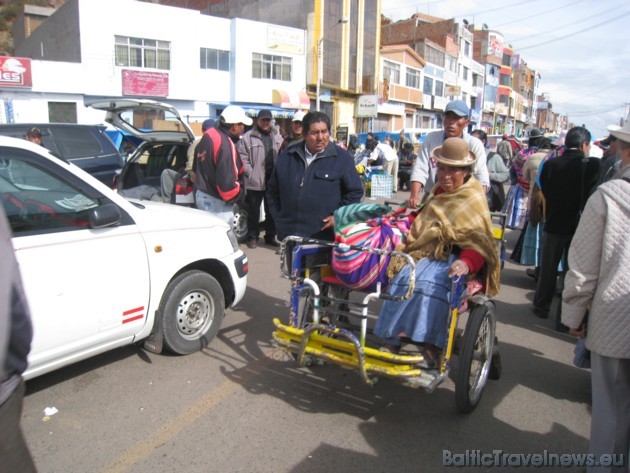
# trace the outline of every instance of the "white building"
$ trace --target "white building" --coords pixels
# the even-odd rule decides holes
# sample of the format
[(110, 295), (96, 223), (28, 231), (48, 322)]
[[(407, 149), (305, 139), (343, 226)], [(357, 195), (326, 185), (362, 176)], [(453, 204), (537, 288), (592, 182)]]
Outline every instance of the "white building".
[(0, 96), (5, 109), (0, 112), (0, 121), (29, 122), (67, 121), (81, 123), (102, 122), (102, 113), (86, 108), (85, 104), (96, 100), (123, 97), (148, 98), (169, 103), (192, 121), (201, 121), (209, 116), (216, 116), (229, 103), (241, 104), (253, 116), (262, 108), (270, 108), (276, 117), (289, 117), (295, 109), (310, 109), (310, 102), (305, 92), (306, 78), (306, 31), (299, 29), (240, 19), (225, 19), (203, 15), (198, 11), (129, 0), (108, 0), (107, 9), (88, 0), (70, 0), (41, 24), (27, 39), (16, 38), (16, 58), (27, 58), (22, 67), (31, 77), (30, 83), (17, 86), (0, 80)]

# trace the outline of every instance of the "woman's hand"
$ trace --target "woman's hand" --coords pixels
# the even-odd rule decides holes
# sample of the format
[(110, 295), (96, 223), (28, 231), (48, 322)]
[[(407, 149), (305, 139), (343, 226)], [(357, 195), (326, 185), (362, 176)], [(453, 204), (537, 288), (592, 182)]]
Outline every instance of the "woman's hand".
[(577, 329), (571, 328), (569, 330), (569, 334), (579, 339), (587, 337), (586, 336), (586, 328), (585, 324), (583, 324), (578, 328)]
[(458, 259), (452, 263), (450, 267), (448, 276), (451, 278), (457, 276), (461, 276), (469, 274), (469, 268), (467, 264), (463, 261)]

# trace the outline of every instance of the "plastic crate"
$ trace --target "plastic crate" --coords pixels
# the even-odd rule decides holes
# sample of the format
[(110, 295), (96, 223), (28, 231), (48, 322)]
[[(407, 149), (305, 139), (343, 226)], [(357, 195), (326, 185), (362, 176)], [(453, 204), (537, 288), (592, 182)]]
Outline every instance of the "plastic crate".
[(374, 175), (371, 177), (370, 196), (371, 197), (391, 198), (393, 190), (393, 175)]

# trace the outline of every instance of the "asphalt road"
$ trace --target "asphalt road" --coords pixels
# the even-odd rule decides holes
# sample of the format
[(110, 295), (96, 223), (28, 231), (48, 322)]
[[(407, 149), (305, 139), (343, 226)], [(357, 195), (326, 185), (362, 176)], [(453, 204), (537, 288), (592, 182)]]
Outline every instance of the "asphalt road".
[[(287, 318), (289, 282), (280, 276), (278, 255), (266, 245), (250, 251), (243, 245), (251, 261), (247, 296), (235, 310), (229, 310), (217, 338), (203, 352), (185, 357), (154, 355), (136, 347), (122, 348), (28, 382), (22, 425), (40, 473), (147, 472), (203, 473), (207, 472), (296, 473), (340, 471), (370, 473), (398, 471), (419, 472), (447, 471), (442, 456), (478, 450), (483, 454), (500, 450), (504, 453), (586, 453), (590, 423), (590, 372), (571, 366), (574, 339), (555, 331), (553, 321), (537, 319), (531, 310), (534, 282), (525, 275), (524, 268), (507, 262), (502, 274), (502, 290), (497, 300), (498, 334), (503, 365), (502, 379), (488, 382), (479, 407), (470, 415), (461, 415), (455, 409), (453, 382), (447, 381), (431, 394), (383, 380), (371, 388), (362, 384), (357, 374), (331, 365), (298, 369), (290, 358), (271, 346), (272, 317)], [(534, 471), (584, 471), (578, 467), (541, 467)], [(508, 466), (491, 468), (487, 466), (466, 471), (514, 471)], [(47, 406), (59, 410), (55, 415), (45, 416)], [(509, 249), (517, 236), (508, 232)]]

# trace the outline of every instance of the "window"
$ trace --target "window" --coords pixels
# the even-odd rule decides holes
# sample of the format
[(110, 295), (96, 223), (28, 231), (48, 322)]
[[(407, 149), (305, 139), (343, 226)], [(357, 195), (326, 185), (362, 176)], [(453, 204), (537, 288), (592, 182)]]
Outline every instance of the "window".
[(444, 67), (445, 61), (445, 53), (427, 45), (426, 50), (426, 56), (425, 58), (428, 63), (434, 64), (439, 66)]
[(418, 70), (407, 68), (406, 73), (406, 86), (411, 88), (420, 89), (421, 79), (421, 72)]
[(116, 65), (120, 66), (169, 70), (170, 68), (170, 42), (139, 38), (120, 36), (115, 36), (115, 57)]
[(200, 48), (200, 69), (208, 69), (224, 71), (229, 71), (230, 61), (230, 51), (219, 50), (208, 48)]
[(77, 123), (77, 104), (74, 102), (48, 102), (48, 107), (49, 123)]
[(270, 55), (266, 54), (253, 53), (252, 58), (252, 78), (271, 79), (286, 81), (291, 81), (292, 65), (292, 59), (287, 57)]
[(4, 158), (0, 164), (1, 187), (5, 212), (13, 233), (17, 235), (26, 232), (35, 232), (54, 229), (67, 230), (87, 228), (89, 224), (88, 210), (99, 205), (98, 200), (86, 195), (83, 191), (40, 166), (36, 156), (24, 150), (6, 149), (2, 151)]
[(390, 84), (400, 84), (400, 65), (386, 60), (383, 60), (383, 77), (389, 79)]
[(444, 83), (441, 81), (437, 81), (436, 79), (435, 84), (435, 96), (443, 97), (444, 95)]
[(433, 79), (425, 76), (423, 84), (423, 92), (424, 94), (433, 95)]
[(462, 76), (463, 80), (468, 80), (469, 73), (469, 69), (465, 66), (463, 66), (462, 69)]
[(470, 43), (466, 41), (464, 41), (464, 56), (466, 57), (470, 57)]
[(445, 68), (450, 71), (454, 73), (456, 73), (458, 64), (457, 62), (457, 58), (449, 55), (446, 55), (446, 59)]

